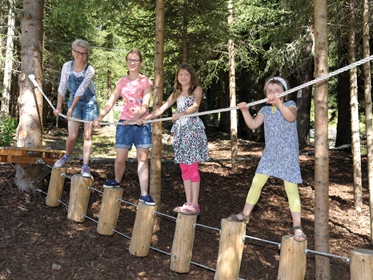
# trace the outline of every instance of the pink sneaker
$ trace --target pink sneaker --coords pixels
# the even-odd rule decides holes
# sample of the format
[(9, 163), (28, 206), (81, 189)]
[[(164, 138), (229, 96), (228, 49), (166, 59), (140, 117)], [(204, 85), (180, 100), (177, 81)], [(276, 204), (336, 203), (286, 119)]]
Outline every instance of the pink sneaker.
[(200, 206), (198, 205), (194, 205), (192, 204), (188, 206), (183, 209), (181, 213), (188, 215), (199, 215), (200, 213)]
[(183, 210), (191, 205), (192, 204), (187, 203), (184, 203), (183, 206), (178, 206), (173, 209), (173, 212), (178, 213), (182, 213)]

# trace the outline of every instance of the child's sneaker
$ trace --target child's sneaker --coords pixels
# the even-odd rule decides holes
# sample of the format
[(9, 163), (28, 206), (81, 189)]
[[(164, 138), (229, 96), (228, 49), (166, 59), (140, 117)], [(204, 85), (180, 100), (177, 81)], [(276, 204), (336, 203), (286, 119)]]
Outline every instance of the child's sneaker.
[(120, 187), (120, 183), (119, 183), (115, 180), (109, 180), (105, 182), (104, 187), (107, 188), (118, 188)]
[(93, 176), (91, 175), (89, 166), (85, 165), (82, 167), (81, 175), (84, 177), (89, 178), (90, 178)]
[(147, 194), (143, 196), (142, 195), (140, 196), (139, 201), (148, 205), (156, 205), (156, 204), (153, 199), (149, 194)]
[(54, 167), (59, 168), (63, 167), (70, 159), (70, 157), (65, 155), (64, 156), (60, 158), (56, 163), (55, 161)]

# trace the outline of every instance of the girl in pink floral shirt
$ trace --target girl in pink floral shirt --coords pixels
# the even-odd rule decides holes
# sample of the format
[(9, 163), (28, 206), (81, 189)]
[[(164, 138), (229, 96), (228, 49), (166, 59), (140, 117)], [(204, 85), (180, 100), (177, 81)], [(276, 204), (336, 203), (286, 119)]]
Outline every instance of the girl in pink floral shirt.
[(126, 55), (126, 62), (128, 70), (128, 75), (121, 78), (117, 83), (114, 93), (103, 108), (94, 125), (98, 127), (98, 124), (111, 109), (121, 96), (123, 99), (119, 122), (123, 125), (118, 125), (116, 131), (116, 144), (115, 179), (106, 182), (104, 187), (109, 188), (119, 187), (125, 173), (127, 159), (129, 150), (135, 145), (137, 150), (138, 171), (138, 175), (141, 193), (139, 201), (149, 205), (156, 205), (153, 199), (148, 193), (149, 174), (148, 157), (148, 152), (152, 142), (151, 135), (151, 127), (149, 123), (145, 125), (130, 125), (127, 123), (133, 123), (149, 114), (148, 108), (151, 96), (152, 86), (152, 81), (147, 77), (139, 72), (142, 64), (142, 56), (139, 50), (133, 49)]

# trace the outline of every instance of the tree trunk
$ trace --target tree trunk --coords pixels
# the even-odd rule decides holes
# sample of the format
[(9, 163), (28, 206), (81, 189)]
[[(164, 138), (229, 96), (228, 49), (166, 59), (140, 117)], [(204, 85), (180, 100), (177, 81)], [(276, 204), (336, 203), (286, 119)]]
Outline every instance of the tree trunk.
[(350, 101), (349, 78), (349, 72), (343, 72), (337, 76), (337, 86), (336, 91), (337, 89), (338, 105), (338, 114), (337, 131), (335, 145), (336, 147), (347, 144), (351, 144), (351, 120)]
[[(110, 70), (108, 70), (107, 73), (107, 86), (108, 96), (108, 100), (111, 97), (112, 93), (112, 74)], [(114, 110), (110, 110), (109, 114), (108, 115), (108, 120), (106, 120), (110, 123), (113, 123), (114, 121)]]
[[(309, 144), (310, 118), (311, 105), (312, 93), (312, 86), (308, 86), (298, 92), (297, 97), (297, 104), (298, 108), (297, 113), (297, 122), (298, 136), (300, 149), (302, 149)], [(304, 65), (303, 70), (301, 76), (301, 83), (303, 84), (308, 82), (313, 79), (314, 71), (314, 58), (310, 55), (313, 53), (314, 41), (314, 36), (313, 31), (310, 27), (306, 38), (308, 43), (304, 53)]]
[[(322, 252), (329, 253), (329, 198), (328, 194), (329, 188), (329, 166), (328, 143), (328, 81), (323, 81), (315, 85), (315, 181), (315, 227), (314, 231), (315, 241), (315, 250)], [(315, 78), (328, 74), (328, 43), (327, 20), (327, 0), (314, 0), (315, 45)], [(315, 257), (316, 263), (315, 279), (330, 280), (330, 262), (329, 258), (320, 255)]]
[(3, 83), (3, 90), (1, 104), (1, 112), (2, 112), (8, 115), (10, 112), (10, 97), (12, 80), (13, 58), (14, 46), (13, 42), (15, 26), (15, 4), (14, 0), (9, 0), (8, 26), (7, 35), (6, 51), (5, 58), (4, 72)]
[[(36, 91), (32, 83), (27, 76), (30, 74), (34, 74), (41, 87), (42, 85), (42, 59), (43, 17), (44, 0), (25, 1), (23, 3), (23, 9), (20, 14), (22, 38), (21, 45), (21, 73), (19, 77), (19, 81), (20, 95), (18, 100), (19, 106), (19, 123), (17, 129), (17, 147), (21, 147), (40, 148), (42, 143), (42, 110), (43, 98), (40, 92)], [(40, 174), (41, 170), (40, 165), (16, 165), (15, 183), (21, 190), (28, 191), (32, 191), (36, 188), (32, 184)]]
[[(229, 62), (229, 89), (230, 103), (230, 107), (236, 107), (236, 91), (235, 60), (235, 51), (234, 42), (232, 36), (230, 36), (228, 44)], [(236, 174), (238, 167), (237, 160), (238, 150), (237, 127), (237, 110), (230, 110), (230, 126), (231, 148), (231, 158), (232, 172)], [(228, 25), (232, 26), (233, 22), (233, 2), (234, 1), (230, 0), (228, 6), (229, 17), (228, 18)]]
[[(164, 53), (164, 0), (156, 0), (156, 29), (155, 52), (154, 85), (154, 95), (153, 110), (161, 106), (163, 98), (163, 87), (164, 69), (163, 65)], [(158, 211), (160, 211), (161, 199), (161, 162), (162, 140), (162, 122), (155, 122), (152, 126), (152, 145), (151, 156), (150, 179), (150, 193), (158, 206)], [(158, 218), (156, 221), (156, 228), (159, 224)]]
[(188, 0), (184, 0), (183, 9), (183, 22), (182, 37), (183, 55), (183, 62), (188, 62), (188, 56), (189, 52), (188, 47), (188, 8)]
[[(350, 69), (350, 96), (351, 118), (351, 129), (353, 161), (353, 183), (354, 191), (355, 207), (356, 211), (360, 212), (362, 207), (362, 189), (361, 166), (360, 139), (359, 124), (359, 110), (357, 86), (357, 67)], [(356, 57), (355, 28), (355, 0), (348, 0), (349, 11), (349, 15), (348, 50), (349, 56), (348, 54), (349, 65), (356, 61)]]
[[(370, 218), (371, 240), (373, 245), (373, 138), (372, 115), (372, 107), (371, 84), (371, 77), (370, 62), (364, 63), (364, 85), (365, 107), (365, 114), (366, 134), (367, 142), (368, 176), (368, 180), (370, 196), (369, 200), (370, 212)], [(363, 0), (363, 52), (364, 58), (370, 56), (369, 33), (369, 4), (368, 0)]]

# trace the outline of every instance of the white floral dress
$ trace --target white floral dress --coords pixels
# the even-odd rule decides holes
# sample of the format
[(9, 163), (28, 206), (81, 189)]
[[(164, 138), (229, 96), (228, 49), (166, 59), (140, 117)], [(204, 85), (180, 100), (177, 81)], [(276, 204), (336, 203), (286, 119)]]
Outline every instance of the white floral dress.
[[(278, 108), (273, 112), (271, 106), (265, 106), (260, 109), (259, 113), (264, 115), (265, 148), (256, 171), (256, 173), (263, 174), (279, 178), (292, 183), (298, 184), (302, 183), (299, 161), (299, 147), (296, 121), (292, 122), (288, 122), (283, 116)], [(293, 100), (283, 103), (288, 107), (297, 106)]]
[[(208, 149), (208, 143), (205, 131), (205, 127), (202, 121), (199, 117), (182, 117), (173, 124), (171, 131), (173, 135), (173, 139), (174, 157), (175, 163), (192, 164), (196, 162), (202, 162), (210, 160)], [(193, 96), (187, 96), (177, 98), (177, 112), (181, 113), (194, 104), (194, 100)]]

